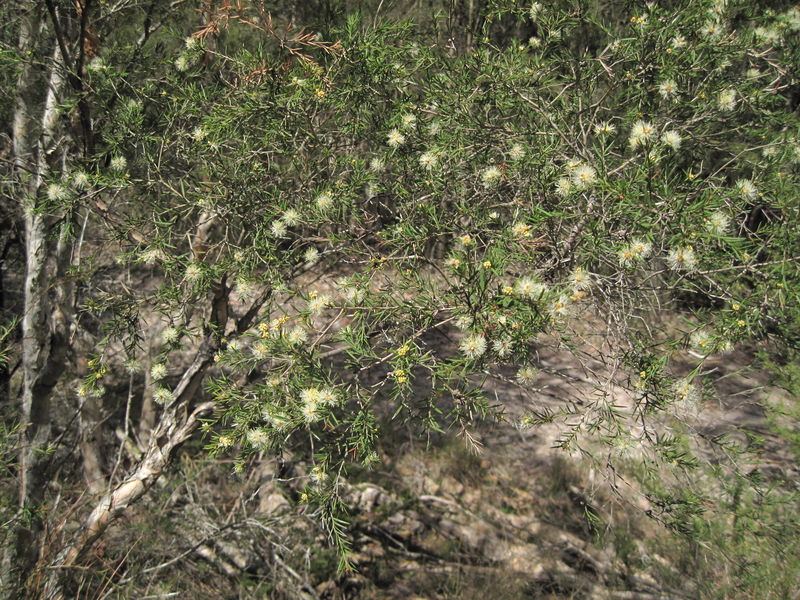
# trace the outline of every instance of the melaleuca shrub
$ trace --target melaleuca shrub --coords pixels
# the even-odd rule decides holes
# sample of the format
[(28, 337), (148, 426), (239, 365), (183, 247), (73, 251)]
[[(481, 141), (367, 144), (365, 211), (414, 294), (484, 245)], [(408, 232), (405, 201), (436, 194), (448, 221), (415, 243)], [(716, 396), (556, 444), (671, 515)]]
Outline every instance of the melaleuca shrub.
[[(240, 470), (254, 452), (289, 452), (312, 461), (302, 501), (315, 505), (344, 552), (337, 481), (351, 463), (374, 464), (382, 414), (432, 432), (451, 427), (468, 434), (477, 420), (502, 413), (491, 392), (494, 380), (519, 387), (532, 408), (518, 424), (559, 423), (564, 434), (555, 442), (614, 463), (635, 456), (650, 470), (699, 468), (686, 427), (714, 390), (702, 373), (708, 359), (769, 338), (780, 344), (797, 344), (798, 174), (800, 152), (793, 73), (797, 66), (799, 12), (766, 13), (749, 2), (691, 2), (673, 9), (650, 4), (623, 17), (577, 3), (533, 4), (493, 2), (472, 47), (459, 53), (444, 40), (421, 35), (411, 23), (373, 23), (354, 18), (328, 39), (306, 36), (278, 45), (266, 24), (259, 31), (229, 22), (229, 45), (219, 41), (211, 53), (199, 35), (178, 49), (166, 72), (113, 115), (114, 158), (93, 178), (124, 190), (128, 223), (149, 230), (145, 241), (119, 259), (151, 267), (164, 281), (148, 301), (179, 326), (164, 344), (160, 362), (167, 363), (198, 330), (190, 309), (220, 286), (232, 288), (230, 312), (241, 317), (256, 298), (266, 299), (252, 328), (217, 332), (221, 343), (209, 389), (219, 409), (206, 425), (211, 453), (234, 453)], [(542, 344), (560, 345), (588, 364), (592, 394), (555, 410), (537, 408), (538, 348)], [(205, 237), (202, 252), (191, 246), (200, 226)], [(437, 332), (447, 334), (451, 343), (433, 343)]]

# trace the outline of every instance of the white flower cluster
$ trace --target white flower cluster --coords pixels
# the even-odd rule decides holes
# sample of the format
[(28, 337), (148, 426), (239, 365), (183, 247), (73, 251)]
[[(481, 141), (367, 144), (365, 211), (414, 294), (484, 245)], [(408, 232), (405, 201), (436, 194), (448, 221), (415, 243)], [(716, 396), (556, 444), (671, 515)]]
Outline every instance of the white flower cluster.
[(706, 356), (712, 352), (714, 344), (713, 339), (709, 332), (703, 329), (699, 329), (692, 333), (690, 337), (690, 344), (693, 349), (703, 355)]
[(736, 106), (736, 91), (731, 89), (728, 89), (721, 91), (718, 97), (717, 103), (720, 110), (724, 111), (729, 112), (734, 110)]
[(345, 303), (350, 306), (357, 306), (361, 304), (366, 296), (366, 291), (364, 288), (348, 278), (342, 278), (339, 282), (340, 294)]
[(330, 193), (326, 191), (321, 193), (316, 197), (315, 201), (316, 207), (322, 211), (326, 211), (332, 207), (333, 203), (333, 199)]
[(684, 378), (676, 382), (673, 388), (675, 399), (674, 407), (675, 411), (678, 416), (691, 416), (697, 412), (701, 396), (699, 391), (690, 378)]
[(154, 390), (153, 395), (153, 401), (160, 405), (168, 405), (174, 400), (174, 396), (171, 390), (165, 387), (160, 386)]
[(112, 171), (119, 172), (124, 171), (127, 167), (127, 161), (125, 157), (120, 155), (117, 155), (112, 158), (109, 165)]
[(618, 258), (621, 265), (625, 267), (629, 267), (648, 258), (652, 252), (652, 243), (639, 239), (635, 239), (622, 248), (618, 253)]
[(592, 274), (582, 267), (576, 267), (569, 275), (568, 279), (571, 289), (578, 291), (583, 291), (588, 289), (592, 286), (593, 280)]
[(672, 79), (668, 79), (661, 82), (658, 87), (658, 91), (662, 98), (667, 99), (672, 99), (676, 97), (678, 90), (676, 82)]
[(321, 409), (334, 405), (338, 400), (337, 396), (334, 390), (330, 388), (321, 388), (311, 387), (301, 390), (299, 395), (302, 403), (301, 412), (304, 419), (308, 424), (317, 421), (321, 416)]
[(661, 137), (661, 141), (667, 146), (675, 151), (679, 150), (682, 143), (682, 138), (678, 131), (672, 130), (668, 130), (663, 133)]
[(616, 131), (616, 126), (608, 121), (597, 122), (594, 127), (594, 131), (596, 135), (613, 135)]
[(329, 295), (325, 294), (312, 294), (309, 299), (308, 304), (308, 309), (311, 314), (314, 315), (320, 314), (323, 310), (331, 304), (331, 299)]
[(490, 166), (482, 172), (481, 177), (482, 182), (485, 187), (491, 187), (499, 182), (502, 176), (502, 172), (498, 167), (494, 166)]
[(84, 171), (78, 171), (73, 174), (72, 179), (72, 184), (75, 189), (80, 191), (89, 188), (91, 184), (90, 176)]
[(306, 342), (308, 338), (308, 331), (300, 326), (296, 326), (291, 330), (287, 333), (285, 337), (289, 344), (294, 345), (298, 345), (302, 344)]
[(191, 262), (187, 267), (185, 271), (184, 276), (185, 280), (190, 283), (194, 283), (200, 279), (203, 273), (201, 266), (195, 262)]
[(422, 167), (429, 170), (433, 169), (437, 165), (438, 161), (438, 153), (432, 150), (423, 153), (419, 158), (419, 162)]
[(255, 449), (260, 450), (264, 450), (268, 449), (270, 439), (268, 432), (261, 428), (255, 428), (247, 431), (246, 436), (247, 442)]
[(397, 129), (393, 128), (387, 136), (387, 144), (393, 148), (397, 148), (405, 144), (406, 140), (405, 136)]
[(540, 300), (548, 291), (548, 286), (535, 278), (530, 276), (526, 276), (518, 279), (513, 286), (513, 291), (518, 295), (533, 300)]
[(758, 196), (758, 190), (752, 181), (748, 179), (740, 179), (736, 181), (735, 187), (741, 198), (748, 200), (755, 200)]
[[(559, 178), (555, 183), (556, 194), (562, 197), (567, 197), (574, 191), (586, 190), (592, 188), (596, 183), (598, 179), (596, 169), (590, 165), (576, 158), (570, 158), (565, 164), (566, 176)], [(607, 124), (607, 127), (614, 128)]]
[(513, 161), (519, 160), (524, 157), (526, 153), (525, 149), (522, 145), (517, 143), (517, 144), (512, 145), (508, 152), (508, 157)]
[(731, 220), (730, 216), (721, 211), (717, 211), (710, 216), (706, 221), (706, 227), (709, 232), (717, 236), (723, 236), (728, 230), (730, 228)]
[(47, 198), (52, 202), (59, 202), (64, 201), (68, 199), (70, 195), (68, 188), (64, 185), (60, 183), (52, 183), (48, 185), (46, 192)]
[(320, 255), (319, 250), (315, 247), (311, 246), (304, 251), (303, 258), (306, 266), (310, 267), (316, 264), (319, 260)]
[(497, 356), (501, 358), (505, 358), (510, 355), (513, 348), (513, 341), (508, 338), (502, 338), (494, 341), (492, 347)]
[(468, 359), (477, 359), (485, 353), (487, 349), (487, 345), (485, 337), (480, 334), (472, 334), (465, 337), (460, 343), (459, 348)]
[(597, 174), (595, 169), (589, 165), (581, 164), (576, 166), (572, 172), (571, 179), (574, 186), (580, 190), (586, 189), (592, 186), (597, 180)]
[(529, 385), (535, 382), (539, 375), (538, 370), (531, 366), (526, 366), (519, 369), (516, 376), (518, 382), (523, 385)]
[(667, 257), (667, 263), (670, 268), (677, 271), (690, 271), (695, 269), (697, 265), (696, 255), (692, 246), (686, 246), (672, 249)]
[(156, 363), (151, 367), (150, 374), (153, 381), (159, 381), (163, 379), (167, 376), (168, 372), (166, 365), (162, 363)]
[(629, 144), (633, 150), (643, 146), (644, 146), (654, 139), (656, 134), (656, 130), (652, 123), (642, 120), (638, 120), (632, 126), (629, 138)]

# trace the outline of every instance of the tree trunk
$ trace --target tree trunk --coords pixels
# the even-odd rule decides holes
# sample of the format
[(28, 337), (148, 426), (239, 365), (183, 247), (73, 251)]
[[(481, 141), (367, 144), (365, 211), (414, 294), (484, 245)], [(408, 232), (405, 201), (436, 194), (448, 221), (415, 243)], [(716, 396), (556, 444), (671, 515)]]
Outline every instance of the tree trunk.
[[(199, 426), (199, 419), (214, 408), (214, 402), (204, 402), (192, 409), (192, 403), (220, 345), (220, 332), (224, 332), (228, 317), (227, 304), (230, 290), (223, 281), (217, 288), (212, 299), (210, 325), (193, 361), (173, 391), (175, 400), (165, 407), (149, 439), (148, 447), (142, 459), (129, 475), (102, 498), (85, 520), (81, 528), (51, 562), (51, 572), (45, 588), (45, 596), (49, 599), (62, 599), (70, 597), (66, 584), (68, 571), (75, 566), (81, 557), (119, 516), (132, 504), (139, 500), (157, 480), (170, 463), (174, 452)], [(248, 319), (255, 318), (255, 312)]]
[[(67, 351), (67, 319), (69, 290), (58, 289), (57, 274), (63, 273), (71, 255), (71, 243), (60, 238), (54, 248), (51, 238), (52, 217), (36, 210), (36, 199), (49, 175), (48, 156), (58, 149), (59, 102), (64, 85), (64, 68), (56, 44), (46, 82), (42, 82), (33, 63), (25, 63), (17, 79), (17, 97), (12, 125), (13, 155), (17, 193), (24, 213), (25, 257), (24, 306), (22, 322), (22, 384), (20, 404), (21, 431), (18, 472), (19, 512), (9, 547), (5, 548), (3, 560), (3, 579), (15, 595), (22, 594), (24, 578), (29, 575), (38, 558), (40, 534), (43, 524), (40, 508), (47, 482), (48, 450), (52, 430), (50, 404), (51, 394), (64, 369)], [(34, 55), (40, 33), (46, 28), (38, 1), (25, 4), (20, 26), (19, 48), (23, 56)], [(44, 106), (36, 105), (43, 83), (46, 87)], [(51, 301), (55, 292), (61, 303)]]

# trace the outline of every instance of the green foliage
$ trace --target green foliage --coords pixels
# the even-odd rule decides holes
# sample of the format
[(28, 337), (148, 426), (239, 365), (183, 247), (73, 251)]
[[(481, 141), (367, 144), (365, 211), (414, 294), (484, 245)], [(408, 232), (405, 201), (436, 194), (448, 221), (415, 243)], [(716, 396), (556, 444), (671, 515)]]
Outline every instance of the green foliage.
[[(151, 376), (155, 401), (168, 406), (174, 398), (163, 380), (186, 348), (210, 336), (219, 349), (205, 391), (217, 408), (204, 428), (211, 454), (234, 453), (240, 471), (251, 456), (266, 451), (302, 457), (312, 465), (302, 500), (325, 527), (345, 569), (348, 565), (346, 513), (337, 484), (351, 466), (375, 464), (383, 416), (408, 424), (422, 437), (453, 428), (478, 447), (469, 432), (481, 420), (509, 418), (491, 386), (502, 381), (530, 400), (519, 426), (558, 426), (557, 446), (632, 467), (648, 490), (656, 518), (685, 535), (722, 539), (698, 525), (710, 507), (737, 520), (733, 552), (765, 553), (756, 524), (765, 482), (752, 482), (729, 454), (717, 467), (713, 486), (699, 483), (711, 470), (693, 428), (712, 392), (708, 362), (746, 345), (771, 344), (796, 351), (800, 337), (800, 204), (796, 192), (800, 170), (800, 128), (795, 99), (800, 12), (763, 10), (752, 3), (716, 0), (656, 5), (634, 9), (576, 1), (522, 7), (514, 1), (489, 1), (463, 51), (410, 20), (394, 22), (346, 15), (333, 3), (315, 33), (279, 28), (257, 5), (205, 15), (204, 29), (189, 38), (168, 29), (154, 33), (153, 44), (136, 47), (136, 25), (120, 28), (118, 41), (82, 72), (97, 121), (98, 154), (63, 160), (39, 192), (35, 209), (71, 223), (77, 214), (88, 214), (118, 258), (116, 267), (89, 264), (72, 274), (84, 285), (83, 314), (98, 321), (84, 394), (101, 393), (113, 342), (122, 340), (128, 364), (143, 357), (142, 312), (164, 315), (170, 331), (155, 352), (159, 377)], [(555, 409), (536, 405), (539, 345), (566, 347), (585, 368), (574, 398)], [(105, 284), (103, 269), (150, 274), (157, 287), (122, 291)], [(730, 476), (743, 484), (733, 503), (715, 501), (713, 488)], [(233, 323), (223, 330), (203, 306), (221, 296)], [(1, 53), (0, 78), (7, 82), (20, 59)], [(69, 95), (60, 110), (73, 115), (79, 98)], [(711, 442), (733, 454), (744, 451), (721, 438)], [(255, 324), (240, 327), (252, 308)]]
[[(796, 217), (797, 121), (784, 107), (796, 50), (790, 37), (797, 15), (755, 15), (747, 5), (695, 4), (673, 11), (654, 6), (622, 25), (603, 23), (603, 15), (577, 4), (531, 10), (496, 2), (484, 17), (485, 37), (468, 52), (455, 55), (435, 44), (420, 44), (411, 23), (370, 24), (352, 17), (325, 41), (298, 37), (277, 49), (267, 23), (252, 15), (251, 28), (233, 21), (213, 54), (200, 39), (181, 49), (172, 71), (151, 79), (136, 101), (119, 103), (104, 135), (112, 152), (129, 155), (124, 176), (101, 175), (125, 190), (127, 224), (145, 230), (150, 243), (125, 256), (163, 271), (165, 312), (205, 296), (222, 277), (232, 278), (243, 300), (251, 289), (274, 289), (260, 325), (235, 335), (218, 357), (221, 373), (208, 389), (220, 406), (220, 427), (211, 450), (322, 449), (325, 473), (338, 473), (350, 460), (373, 461), (376, 436), (374, 410), (385, 410), (432, 432), (448, 425), (467, 430), (475, 420), (497, 413), (485, 395), (486, 380), (535, 362), (535, 341), (554, 335), (578, 352), (585, 334), (575, 322), (592, 314), (608, 318), (607, 350), (631, 367), (632, 411), (614, 402), (607, 392), (582, 405), (525, 421), (564, 423), (560, 446), (574, 448), (598, 433), (612, 446), (629, 437), (633, 422), (666, 413), (690, 419), (702, 400), (699, 377), (704, 360), (745, 341), (771, 336), (791, 345), (796, 320), (790, 290), (798, 289)], [(686, 436), (663, 433), (650, 439), (651, 468), (697, 469), (699, 463)], [(685, 531), (698, 513), (699, 499), (672, 491), (659, 500), (671, 523)], [(515, 19), (538, 32), (528, 43), (499, 43), (491, 24)], [(199, 256), (186, 245), (189, 226), (203, 217), (213, 221), (210, 253)], [(337, 294), (297, 284), (299, 275), (338, 270)], [(342, 528), (325, 492), (310, 494), (337, 541)], [(646, 325), (667, 310), (685, 317), (675, 330)], [(671, 362), (682, 356), (697, 361), (690, 378), (671, 375)], [(430, 338), (438, 332), (457, 337), (459, 350), (437, 348)], [(350, 376), (329, 362), (338, 351), (347, 356)], [(262, 40), (233, 50), (235, 39)], [(127, 77), (110, 66), (105, 78)]]

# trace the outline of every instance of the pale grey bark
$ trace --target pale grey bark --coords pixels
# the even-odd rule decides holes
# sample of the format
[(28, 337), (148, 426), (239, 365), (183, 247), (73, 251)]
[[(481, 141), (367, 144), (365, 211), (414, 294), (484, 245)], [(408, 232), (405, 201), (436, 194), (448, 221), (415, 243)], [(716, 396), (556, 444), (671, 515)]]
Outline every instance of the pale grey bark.
[[(23, 207), (24, 214), (26, 270), (24, 284), (25, 299), (22, 326), (23, 335), (22, 356), (23, 385), (21, 403), (22, 428), (19, 462), (19, 518), (3, 557), (3, 585), (9, 593), (19, 586), (23, 561), (28, 564), (35, 560), (35, 553), (30, 552), (30, 540), (35, 537), (34, 524), (22, 519), (26, 507), (32, 499), (31, 492), (37, 490), (36, 470), (33, 465), (38, 457), (36, 452), (49, 437), (50, 430), (48, 408), (37, 402), (34, 394), (46, 351), (44, 333), (47, 322), (43, 292), (47, 254), (44, 223), (42, 217), (35, 214), (30, 206), (42, 180), (38, 151), (35, 118), (38, 111), (31, 105), (35, 96), (37, 78), (32, 65), (27, 62), (20, 71), (17, 81), (18, 90), (12, 124), (12, 146), (15, 175), (18, 181), (18, 198), (27, 205)], [(32, 2), (20, 21), (19, 47), (23, 54), (31, 53), (36, 46), (42, 22), (41, 15)]]
[[(72, 257), (72, 243), (63, 236), (53, 236), (54, 218), (36, 210), (36, 200), (51, 175), (49, 161), (57, 159), (61, 151), (59, 104), (65, 84), (63, 64), (57, 47), (54, 43), (50, 65), (44, 82), (32, 63), (24, 63), (17, 80), (17, 95), (12, 124), (13, 152), (17, 196), (24, 215), (25, 254), (24, 309), (22, 317), (22, 383), (19, 403), (21, 426), (18, 472), (18, 492), (19, 512), (10, 541), (3, 554), (2, 583), (12, 595), (22, 595), (22, 584), (39, 558), (39, 539), (43, 524), (40, 509), (46, 487), (52, 427), (51, 416), (51, 394), (64, 369), (67, 356), (68, 327), (75, 293), (62, 277)], [(39, 45), (39, 38), (45, 31), (45, 20), (38, 2), (30, 1), (21, 8), (19, 48), (23, 55), (33, 54)]]
[[(34, 173), (27, 186), (23, 186), (26, 268), (24, 291), (24, 312), (22, 322), (22, 358), (23, 380), (21, 406), (25, 440), (20, 457), (20, 507), (41, 500), (43, 488), (41, 467), (50, 437), (50, 394), (63, 370), (66, 350), (67, 328), (66, 303), (51, 302), (60, 282), (51, 280), (51, 276), (62, 271), (65, 259), (70, 254), (71, 246), (60, 238), (54, 249), (49, 241), (51, 224), (48, 216), (35, 210), (33, 204), (49, 173), (46, 154), (55, 150), (59, 93), (65, 84), (57, 50), (53, 54), (44, 107), (39, 127), (40, 135), (37, 144), (25, 144), (23, 140), (30, 140), (28, 128), (32, 127), (35, 108), (27, 104), (29, 98), (19, 97), (15, 120), (15, 160), (23, 173)], [(61, 289), (58, 300), (66, 300), (65, 293)]]
[[(76, 565), (79, 559), (123, 512), (145, 494), (161, 475), (170, 462), (175, 449), (193, 434), (199, 424), (199, 419), (214, 408), (213, 402), (202, 403), (187, 414), (190, 398), (184, 398), (165, 411), (151, 439), (151, 444), (141, 461), (125, 479), (99, 501), (84, 522), (81, 528), (61, 552), (51, 566), (50, 575), (44, 591), (44, 598), (63, 599), (71, 597), (63, 586), (64, 580), (63, 575)], [(186, 388), (195, 377), (202, 377), (210, 362), (199, 356), (192, 367), (194, 376), (185, 376), (181, 383)]]

